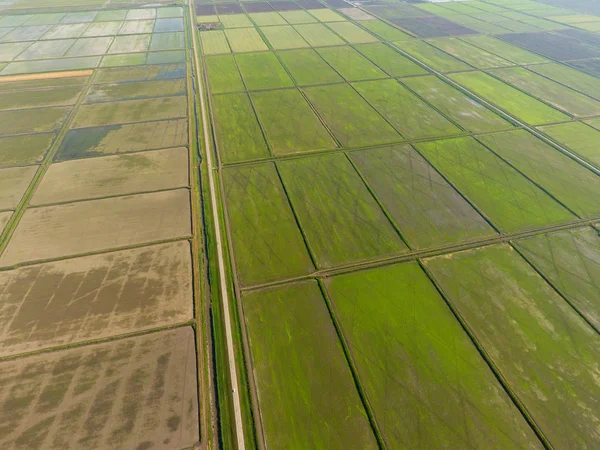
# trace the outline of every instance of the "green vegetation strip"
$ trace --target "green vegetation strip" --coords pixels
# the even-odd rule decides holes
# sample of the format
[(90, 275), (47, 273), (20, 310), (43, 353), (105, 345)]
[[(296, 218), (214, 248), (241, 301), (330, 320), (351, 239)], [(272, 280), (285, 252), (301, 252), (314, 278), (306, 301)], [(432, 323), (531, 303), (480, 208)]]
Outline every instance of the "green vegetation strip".
[(352, 152), (350, 157), (378, 198), (386, 208), (408, 242), (414, 249), (424, 249), (450, 245), (462, 242), (496, 236), (495, 232), (486, 222), (451, 185), (446, 182), (413, 148), (407, 145), (399, 145), (392, 147)]

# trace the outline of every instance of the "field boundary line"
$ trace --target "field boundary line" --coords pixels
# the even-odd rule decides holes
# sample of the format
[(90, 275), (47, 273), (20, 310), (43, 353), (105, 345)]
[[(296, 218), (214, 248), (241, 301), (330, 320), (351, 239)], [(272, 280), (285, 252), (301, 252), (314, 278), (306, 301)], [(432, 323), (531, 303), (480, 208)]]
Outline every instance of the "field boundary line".
[(525, 405), (520, 399), (518, 395), (513, 391), (505, 377), (499, 368), (477, 338), (475, 334), (458, 310), (451, 301), (449, 297), (439, 284), (424, 262), (419, 259), (417, 261), (421, 269), (430, 281), (467, 335), (484, 361), (488, 366), (503, 389), (507, 394), (512, 402), (523, 417), (543, 446), (548, 449), (553, 449), (553, 447)]
[(529, 230), (507, 235), (500, 234), (496, 236), (434, 249), (428, 249), (373, 259), (326, 269), (318, 270), (310, 274), (242, 287), (243, 292), (259, 290), (294, 282), (323, 277), (330, 277), (378, 267), (412, 261), (419, 259), (455, 253), (480, 247), (498, 244), (557, 231), (579, 228), (587, 226), (594, 227), (598, 219), (583, 220)]
[(199, 77), (201, 72), (199, 70), (200, 64), (198, 54), (197, 35), (191, 1), (188, 5), (192, 35), (192, 46), (195, 66), (197, 75), (196, 85), (200, 98), (200, 104), (206, 153), (211, 203), (213, 211), (213, 223), (215, 230), (215, 239), (218, 262), (219, 276), (221, 287), (220, 291), (223, 309), (224, 321), (232, 391), (237, 444), (238, 450), (245, 450), (244, 434), (239, 391), (239, 387), (232, 334), (231, 315), (229, 305), (229, 297), (228, 286), (225, 272), (224, 253), (221, 232), (221, 228), (214, 176), (215, 169), (213, 163), (209, 135), (206, 108), (204, 97), (204, 91)]

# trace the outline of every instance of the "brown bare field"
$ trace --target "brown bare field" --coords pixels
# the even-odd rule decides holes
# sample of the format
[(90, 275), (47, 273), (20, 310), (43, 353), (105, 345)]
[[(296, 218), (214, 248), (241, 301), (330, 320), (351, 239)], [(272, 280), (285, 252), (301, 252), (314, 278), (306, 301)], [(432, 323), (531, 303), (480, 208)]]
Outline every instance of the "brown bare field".
[(45, 348), (119, 335), (161, 326), (173, 325), (187, 321), (193, 317), (192, 296), (191, 250), (188, 241), (177, 242), (28, 266), (0, 273), (0, 355), (5, 356), (34, 351)]
[(9, 220), (12, 214), (12, 211), (7, 211), (5, 212), (0, 212), (0, 234), (1, 234)]
[(20, 75), (4, 76), (0, 77), (0, 83), (24, 81), (56, 79), (78, 77), (86, 77), (92, 75), (93, 70), (81, 70), (79, 71), (74, 71), (54, 72), (46, 73), (26, 74)]
[(192, 447), (199, 439), (195, 343), (192, 328), (186, 327), (157, 333), (15, 360), (0, 363), (0, 449), (45, 449), (50, 450), (83, 448), (114, 449), (179, 449)]
[(7, 209), (11, 209), (17, 206), (35, 174), (39, 166), (28, 166), (26, 167), (20, 167), (0, 169), (0, 210)]
[(26, 211), (0, 260), (0, 266), (10, 266), (24, 262), (50, 259), (176, 238), (191, 235), (189, 192), (186, 188), (177, 190), (88, 201), (48, 207), (31, 208)]
[(148, 99), (119, 101), (115, 102), (82, 105), (79, 109), (71, 128), (89, 127), (124, 123), (139, 122), (185, 117), (187, 114), (187, 96), (176, 96), (174, 97), (168, 97)]
[(103, 197), (169, 189), (188, 186), (189, 182), (188, 169), (188, 148), (171, 149), (87, 159), (75, 160), (52, 164), (44, 177), (33, 198), (31, 204), (37, 205)]

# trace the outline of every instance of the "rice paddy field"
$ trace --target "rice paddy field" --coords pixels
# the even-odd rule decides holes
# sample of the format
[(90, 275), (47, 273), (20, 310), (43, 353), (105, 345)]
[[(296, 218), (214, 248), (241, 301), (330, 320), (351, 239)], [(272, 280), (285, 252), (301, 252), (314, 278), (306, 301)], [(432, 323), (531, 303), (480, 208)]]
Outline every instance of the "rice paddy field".
[(1, 448), (186, 449), (592, 449), (600, 447), (600, 8), (595, 0), (366, 0), (204, 0), (147, 2), (140, 0), (0, 0), (0, 444)]
[[(239, 394), (246, 447), (267, 449), (560, 448), (594, 448), (600, 446), (600, 335), (599, 247), (600, 187), (600, 8), (592, 1), (541, 0), (393, 1), (346, 2), (341, 0), (249, 1), (237, 3), (196, 0), (195, 9), (200, 41), (198, 45), (226, 245), (224, 251), (231, 280), (239, 359), (236, 368), (242, 380)], [(235, 446), (235, 432), (223, 430), (224, 446)], [(233, 425), (235, 413), (232, 407), (226, 423)]]

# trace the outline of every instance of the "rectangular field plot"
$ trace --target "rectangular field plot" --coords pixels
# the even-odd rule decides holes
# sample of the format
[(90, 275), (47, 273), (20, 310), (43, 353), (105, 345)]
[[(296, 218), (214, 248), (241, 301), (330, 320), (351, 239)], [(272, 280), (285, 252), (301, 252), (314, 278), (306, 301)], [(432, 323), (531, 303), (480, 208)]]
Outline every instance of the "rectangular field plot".
[[(317, 19), (305, 11), (298, 10), (296, 11), (280, 11), (279, 13), (288, 23), (292, 24), (312, 23), (316, 23)], [(296, 7), (292, 2), (289, 6)]]
[(570, 120), (569, 116), (555, 109), (501, 81), (496, 79), (489, 75), (481, 72), (453, 74), (450, 78), (476, 94), (493, 103), (505, 111), (521, 120), (533, 125), (537, 125)]
[(43, 159), (44, 155), (52, 143), (55, 135), (51, 133), (7, 137), (0, 137), (0, 167), (17, 166), (39, 162)]
[(257, 119), (255, 115), (248, 94), (230, 94), (214, 96), (212, 100), (213, 104), (214, 123), (216, 139), (220, 157), (223, 162), (232, 162), (269, 157), (270, 154)]
[(508, 83), (538, 98), (560, 110), (576, 117), (589, 116), (600, 114), (600, 102), (599, 102), (537, 74), (531, 72), (521, 67), (511, 68), (491, 70), (490, 73)]
[(235, 58), (246, 87), (249, 90), (278, 88), (289, 87), (295, 85), (277, 58), (274, 53), (265, 52), (263, 53), (250, 53), (236, 56)]
[(186, 77), (186, 68), (185, 64), (168, 64), (164, 65), (149, 65), (140, 67), (112, 68), (103, 68), (97, 70), (93, 82), (95, 84), (109, 84), (130, 81), (144, 81), (167, 80), (177, 79)]
[(47, 132), (57, 130), (65, 121), (70, 110), (68, 107), (55, 107), (47, 108), (26, 110), (8, 111), (0, 111), (0, 136), (6, 135)]
[(416, 148), (463, 194), (475, 204), (502, 232), (515, 232), (574, 220), (575, 216), (569, 212), (542, 190), (527, 179), (501, 159), (472, 138), (460, 138), (416, 144)]
[(463, 128), (470, 132), (485, 132), (510, 128), (512, 125), (477, 102), (435, 76), (434, 75), (421, 77), (414, 77), (401, 80), (401, 82)]
[(211, 93), (214, 94), (244, 91), (245, 87), (233, 56), (231, 55), (218, 55), (205, 58), (205, 61)]
[(342, 46), (340, 47), (334, 47), (317, 49), (317, 53), (339, 73), (347, 80), (352, 81), (374, 79), (383, 78), (387, 78), (387, 74), (380, 69), (350, 46)]
[(411, 147), (406, 145), (353, 152), (349, 155), (367, 183), (388, 212), (411, 247), (415, 249), (423, 249), (439, 247), (494, 236), (495, 232), (487, 223), (451, 185), (447, 182)]
[(101, 59), (100, 55), (99, 56), (83, 57), (45, 60), (16, 62), (10, 63), (0, 72), (1, 76), (8, 75), (27, 74), (31, 73), (52, 72), (77, 70), (86, 69), (92, 69), (98, 66)]
[(295, 50), (280, 52), (276, 54), (294, 79), (296, 84), (300, 86), (340, 82), (344, 79), (324, 61), (316, 51), (308, 49), (304, 50)]
[(105, 22), (100, 22), (91, 24), (86, 30), (81, 37), (90, 37), (109, 36), (116, 35), (119, 31), (122, 25), (122, 21), (109, 21)]
[(167, 442), (175, 448), (191, 447), (199, 438), (198, 400), (194, 333), (191, 326), (147, 335), (4, 362), (0, 364), (0, 394), (2, 398), (0, 416), (3, 426), (0, 444), (4, 448), (141, 448), (147, 445), (162, 446)]
[(507, 43), (491, 36), (481, 35), (477, 35), (475, 36), (465, 36), (460, 38), (460, 39), (491, 53), (499, 56), (507, 60), (517, 64), (530, 64), (546, 62), (548, 60), (534, 53), (528, 51), (516, 46)]
[(152, 51), (168, 50), (181, 49), (185, 48), (185, 38), (184, 33), (180, 32), (171, 32), (167, 33), (152, 34), (153, 35), (149, 50)]
[(7, 211), (3, 212), (0, 212), (0, 234), (2, 233), (4, 229), (11, 217), (13, 213), (13, 211)]
[(555, 81), (596, 99), (600, 99), (600, 79), (565, 65), (554, 63), (535, 65), (527, 68), (538, 74), (551, 79)]
[(186, 237), (191, 235), (189, 190), (183, 189), (178, 190), (88, 201), (55, 206), (28, 209), (21, 220), (8, 246), (0, 259), (0, 265), (9, 266), (23, 262), (55, 258), (181, 237)]
[(483, 248), (430, 259), (425, 263), (458, 312), (479, 342), (554, 448), (574, 446), (581, 448), (596, 448), (600, 442), (600, 433), (596, 425), (600, 420), (600, 388), (597, 363), (600, 357), (600, 336), (508, 245), (496, 245)]
[(316, 47), (336, 45), (342, 45), (346, 43), (342, 39), (323, 24), (304, 24), (302, 25), (296, 25), (295, 28), (300, 34), (312, 47)]
[(248, 16), (254, 21), (257, 26), (261, 27), (265, 26), (284, 25), (288, 25), (287, 21), (279, 14), (273, 11), (267, 12), (252, 13)]
[(600, 49), (587, 44), (579, 40), (562, 35), (545, 32), (535, 32), (531, 33), (523, 33), (505, 34), (498, 36), (502, 39), (531, 51), (559, 61), (564, 61), (600, 57)]
[(448, 72), (472, 70), (474, 69), (465, 63), (445, 53), (423, 41), (415, 40), (394, 42), (394, 45), (404, 51), (423, 62), (429, 66), (441, 72)]
[(594, 218), (600, 216), (600, 177), (523, 129), (507, 132), (479, 136), (478, 139), (530, 179), (543, 188), (581, 218)]
[(463, 132), (459, 128), (428, 105), (395, 80), (387, 80), (383, 81), (373, 81), (354, 83), (353, 87), (405, 137), (410, 138), (421, 138), (454, 135)]
[(429, 43), (476, 68), (482, 69), (507, 66), (513, 65), (513, 63), (502, 58), (492, 53), (488, 52), (456, 38), (447, 37), (428, 40)]
[(408, 263), (334, 277), (326, 279), (326, 286), (333, 304), (333, 314), (337, 317), (355, 363), (359, 379), (388, 448), (485, 448), (492, 442), (496, 447), (542, 449), (541, 444), (482, 358), (470, 339), (425, 274), (416, 263)]
[(410, 40), (414, 38), (406, 33), (380, 20), (370, 20), (368, 21), (361, 21), (359, 22), (362, 26), (378, 36), (382, 39), (386, 41), (395, 41)]
[(185, 187), (189, 185), (188, 168), (188, 152), (187, 148), (172, 149), (70, 161), (52, 164), (44, 176), (31, 201), (31, 205), (66, 202), (83, 199), (87, 199)]
[(223, 175), (229, 220), (238, 276), (242, 285), (250, 285), (307, 274), (314, 269), (302, 236), (275, 168), (272, 164), (226, 169)]
[(305, 48), (310, 46), (291, 25), (283, 26), (262, 27), (261, 30), (269, 42), (272, 48), (277, 50), (284, 49)]
[(212, 31), (204, 31), (200, 33), (200, 40), (203, 52), (206, 55), (223, 54), (231, 52), (227, 39), (223, 31), (219, 30), (214, 30)]
[(184, 241), (28, 266), (0, 273), (1, 300), (3, 305), (0, 322), (3, 331), (0, 335), (3, 356), (39, 350), (45, 348), (139, 331), (159, 326), (174, 325), (192, 319), (192, 284), (191, 251), (189, 243)]
[(374, 450), (378, 447), (354, 382), (335, 329), (317, 283), (314, 280), (261, 291), (256, 291), (242, 296), (258, 395), (258, 402), (266, 441), (268, 448), (318, 448), (339, 449), (358, 448), (366, 450)]
[(336, 148), (336, 143), (305, 100), (298, 90), (294, 89), (258, 92), (250, 95), (270, 147), (275, 154), (287, 154), (297, 152)]
[(58, 161), (114, 154), (183, 146), (188, 144), (188, 127), (186, 118), (185, 119), (171, 120), (122, 125), (114, 125), (102, 127), (70, 130), (62, 141), (54, 159)]
[(95, 85), (90, 88), (86, 97), (86, 103), (107, 102), (138, 99), (155, 97), (186, 95), (186, 79), (177, 79), (175, 80), (163, 80), (151, 81), (133, 82), (117, 84), (107, 84)]
[(106, 53), (113, 39), (112, 37), (97, 37), (93, 38), (83, 38), (76, 41), (66, 54), (65, 56), (84, 56), (101, 55)]
[(105, 103), (81, 105), (71, 127), (74, 128), (91, 127), (95, 126), (108, 125), (131, 122), (138, 122), (186, 117), (187, 113), (187, 96), (176, 96), (160, 98), (133, 100)]
[(600, 329), (600, 238), (597, 231), (590, 227), (555, 232), (516, 241), (512, 243), (527, 260), (568, 299), (581, 315), (585, 317), (596, 329)]
[(356, 44), (378, 42), (378, 39), (373, 35), (354, 24), (350, 22), (333, 22), (326, 25), (339, 35), (345, 40), (351, 44)]
[(242, 28), (238, 29), (227, 29), (224, 31), (230, 46), (233, 52), (249, 52), (267, 50), (268, 48), (260, 35), (255, 28)]
[(567, 146), (571, 150), (600, 169), (600, 148), (598, 144), (600, 141), (600, 131), (582, 122), (571, 122), (569, 123), (539, 127), (539, 129), (563, 146)]
[(392, 77), (400, 77), (424, 74), (427, 72), (415, 63), (397, 52), (390, 47), (382, 43), (376, 43), (372, 44), (361, 44), (354, 47), (364, 56), (370, 60)]
[(152, 35), (150, 34), (141, 34), (139, 35), (117, 36), (111, 45), (108, 53), (113, 54), (125, 53), (140, 52), (148, 51)]
[(28, 166), (26, 167), (20, 167), (0, 169), (0, 210), (13, 209), (18, 205), (22, 197), (34, 176), (39, 166)]
[[(77, 41), (74, 39), (65, 39), (61, 40), (39, 41), (32, 44), (24, 51), (17, 56), (14, 60), (18, 61), (36, 59), (41, 59), (57, 57), (62, 57), (73, 45)], [(2, 44), (0, 44), (0, 52), (2, 52)]]
[(407, 248), (344, 154), (336, 154), (282, 162), (278, 163), (283, 181), (309, 245), (319, 268), (326, 267), (404, 252)]
[(309, 100), (341, 143), (346, 147), (373, 145), (401, 141), (402, 137), (349, 85), (330, 85), (303, 89)]

